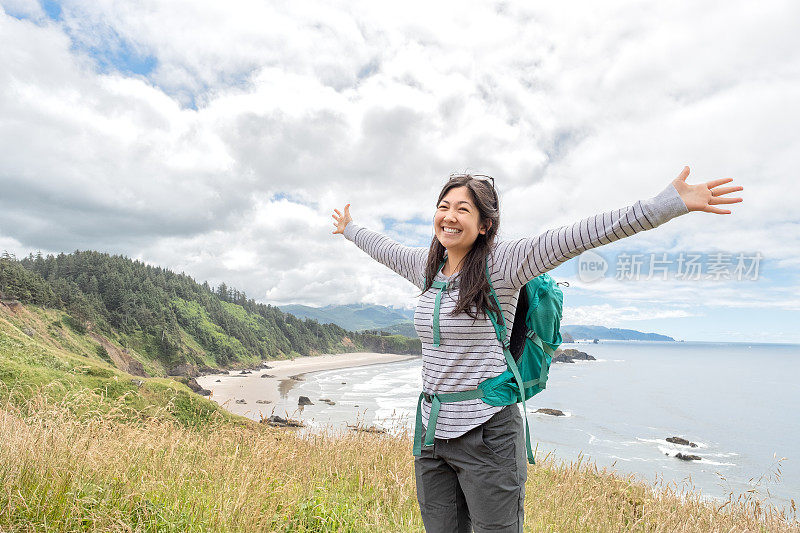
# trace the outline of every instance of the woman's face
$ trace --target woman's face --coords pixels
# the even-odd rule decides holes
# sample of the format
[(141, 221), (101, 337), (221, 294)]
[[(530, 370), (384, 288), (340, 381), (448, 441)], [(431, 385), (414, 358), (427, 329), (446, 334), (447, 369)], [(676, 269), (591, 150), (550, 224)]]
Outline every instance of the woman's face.
[(478, 235), (486, 233), (486, 229), (479, 225), (480, 220), (479, 212), (473, 201), (471, 194), (466, 186), (459, 186), (449, 190), (439, 203), (434, 218), (434, 226), (435, 234), (440, 243), (450, 252), (456, 250), (466, 252), (470, 250)]

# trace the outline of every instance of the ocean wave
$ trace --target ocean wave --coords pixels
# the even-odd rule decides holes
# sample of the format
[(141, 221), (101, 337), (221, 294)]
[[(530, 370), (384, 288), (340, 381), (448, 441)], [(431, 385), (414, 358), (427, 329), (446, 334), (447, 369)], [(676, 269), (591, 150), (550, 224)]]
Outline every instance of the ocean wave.
[(617, 449), (617, 450), (629, 447), (632, 445), (640, 444), (634, 442), (626, 441), (622, 441), (611, 439), (607, 439), (595, 436), (587, 432), (590, 438), (587, 444), (598, 446), (600, 446), (611, 449)]
[(376, 396), (369, 391), (359, 393), (351, 391), (347, 391), (342, 393), (340, 397), (343, 400), (351, 400), (368, 399), (372, 399)]
[(735, 463), (723, 462), (719, 462), (711, 461), (705, 458), (700, 458), (702, 459), (698, 462), (702, 464), (708, 464), (718, 466), (736, 466), (736, 464)]
[(630, 462), (634, 460), (632, 458), (628, 458), (612, 455), (609, 456), (609, 457), (616, 460), (622, 460), (620, 461)]
[(719, 453), (707, 453), (704, 455), (711, 457), (727, 458), (730, 457), (738, 456), (739, 454), (735, 452), (721, 452)]
[(614, 455), (610, 455), (609, 457), (613, 459), (620, 460), (627, 462), (639, 461), (640, 462), (653, 462), (657, 460), (655, 459), (650, 458), (632, 457), (622, 457)]
[(663, 454), (671, 457), (675, 457), (678, 453), (681, 453), (681, 451), (671, 447), (659, 445), (658, 450)]
[(666, 441), (663, 439), (658, 439), (646, 438), (636, 437), (637, 441), (642, 442), (646, 442), (660, 444), (664, 444)]
[(413, 385), (408, 385), (405, 384), (401, 385), (396, 385), (391, 388), (391, 392), (392, 396), (405, 396), (412, 397), (416, 398), (420, 393), (420, 389)]
[(364, 382), (358, 383), (354, 383), (351, 390), (358, 391), (381, 391), (390, 390), (395, 381), (389, 378), (376, 376)]

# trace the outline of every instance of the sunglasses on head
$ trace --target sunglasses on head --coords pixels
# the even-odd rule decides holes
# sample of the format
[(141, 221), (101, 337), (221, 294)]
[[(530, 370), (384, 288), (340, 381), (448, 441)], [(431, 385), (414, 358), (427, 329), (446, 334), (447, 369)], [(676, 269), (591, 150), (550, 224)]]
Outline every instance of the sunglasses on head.
[(467, 177), (480, 180), (485, 181), (491, 184), (492, 188), (494, 188), (494, 181), (493, 177), (487, 175), (477, 174), (465, 174), (450, 174), (449, 179), (450, 180)]

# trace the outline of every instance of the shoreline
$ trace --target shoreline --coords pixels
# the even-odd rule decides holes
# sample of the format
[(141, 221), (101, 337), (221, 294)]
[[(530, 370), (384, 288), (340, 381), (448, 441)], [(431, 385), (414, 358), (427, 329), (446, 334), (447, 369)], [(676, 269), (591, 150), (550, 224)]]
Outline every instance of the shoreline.
[[(213, 391), (209, 398), (231, 413), (257, 420), (261, 416), (266, 417), (281, 400), (286, 398), (296, 383), (303, 381), (306, 374), (335, 369), (351, 368), (404, 361), (421, 357), (417, 355), (408, 355), (367, 352), (353, 352), (348, 353), (298, 357), (292, 360), (280, 360), (265, 362), (269, 367), (254, 370), (248, 374), (242, 374), (238, 371), (232, 371), (228, 374), (210, 374), (197, 377), (196, 380), (201, 387)], [(242, 400), (247, 403), (236, 403)]]

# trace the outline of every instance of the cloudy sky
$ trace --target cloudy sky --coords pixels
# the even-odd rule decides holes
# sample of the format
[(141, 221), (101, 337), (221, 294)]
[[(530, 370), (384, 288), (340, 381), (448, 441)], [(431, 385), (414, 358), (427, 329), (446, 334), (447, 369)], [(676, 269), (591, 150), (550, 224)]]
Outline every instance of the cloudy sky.
[[(318, 305), (360, 302), (409, 307), (417, 300), (414, 286), (372, 260), (340, 235), (332, 235), (332, 209), (349, 202), (355, 221), (415, 247), (430, 244), (436, 195), (451, 171), (470, 171), (495, 175), (502, 206), (501, 240), (527, 236), (656, 195), (688, 164), (691, 183), (732, 176), (746, 199), (727, 216), (692, 212), (661, 227), (595, 250), (609, 268), (605, 276), (592, 282), (579, 275), (577, 257), (552, 272), (572, 285), (566, 291), (565, 323), (586, 323), (654, 331), (689, 340), (800, 342), (800, 217), (797, 210), (800, 146), (800, 5), (794, 1), (730, 2), (486, 2), (235, 2), (72, 0), (0, 0), (0, 249), (17, 255), (92, 249), (144, 260), (216, 285), (224, 281), (262, 302)], [(681, 252), (711, 256), (752, 258), (759, 254), (757, 279), (694, 279), (646, 275), (651, 252), (676, 265)], [(640, 279), (620, 279), (625, 256), (645, 260)]]

